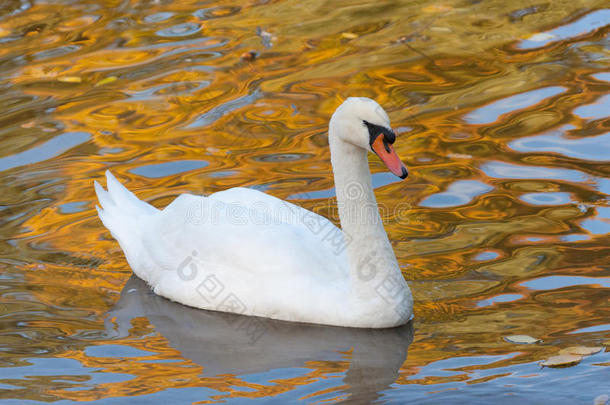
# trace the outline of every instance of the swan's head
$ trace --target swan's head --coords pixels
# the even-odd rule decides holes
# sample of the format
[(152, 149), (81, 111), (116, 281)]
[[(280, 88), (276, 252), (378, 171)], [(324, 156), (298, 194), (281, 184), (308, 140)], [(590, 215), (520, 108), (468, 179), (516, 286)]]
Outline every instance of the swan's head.
[(388, 115), (376, 101), (363, 97), (349, 97), (337, 109), (330, 120), (329, 129), (330, 136), (335, 136), (343, 141), (377, 154), (392, 173), (403, 179), (408, 175), (407, 169), (394, 150), (393, 146), (396, 136), (391, 128)]

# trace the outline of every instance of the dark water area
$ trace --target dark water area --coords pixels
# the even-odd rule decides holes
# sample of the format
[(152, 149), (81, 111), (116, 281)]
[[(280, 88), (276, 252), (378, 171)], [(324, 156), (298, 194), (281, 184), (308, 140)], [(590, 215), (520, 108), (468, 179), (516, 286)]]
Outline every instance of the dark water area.
[[(610, 333), (610, 10), (604, 1), (512, 1), (387, 2), (253, 1), (240, 3), (143, 1), (55, 2), (7, 0), (0, 7), (0, 402), (8, 404), (89, 401), (104, 403), (351, 403), (584, 404), (605, 403), (609, 394)], [(374, 185), (387, 232), (415, 299), (413, 321), (402, 328), (375, 331), (293, 324), (259, 319), (255, 330), (244, 318), (191, 309), (156, 296), (132, 274), (118, 245), (96, 216), (93, 184), (109, 169), (142, 199), (162, 208), (182, 193), (211, 193), (236, 186), (254, 187), (338, 221), (326, 131), (331, 112), (348, 96), (374, 97), (388, 112), (398, 137), (395, 148), (411, 171), (406, 182), (390, 175), (377, 157), (370, 157)], [(601, 348), (568, 367), (543, 367), (539, 363), (574, 346)], [(539, 342), (519, 345), (506, 338), (512, 335), (529, 335)]]

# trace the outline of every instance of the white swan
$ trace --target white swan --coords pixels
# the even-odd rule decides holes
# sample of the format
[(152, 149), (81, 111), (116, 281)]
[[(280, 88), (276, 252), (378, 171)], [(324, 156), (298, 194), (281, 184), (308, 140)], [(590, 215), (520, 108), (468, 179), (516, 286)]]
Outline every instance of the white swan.
[(295, 205), (252, 189), (237, 187), (205, 197), (183, 194), (161, 211), (140, 200), (124, 187), (107, 171), (107, 192), (95, 181), (95, 189), (102, 208), (97, 207), (99, 217), (121, 246), (134, 273), (148, 283), (157, 294), (192, 307), (289, 321), (352, 327), (375, 328), (394, 327), (408, 322), (412, 315), (412, 298), (410, 290), (402, 275), (379, 214), (372, 186), (367, 156), (368, 150), (376, 153), (394, 174), (405, 179), (407, 171), (392, 147), (395, 138), (386, 113), (375, 101), (367, 98), (349, 98), (334, 112), (329, 125), (329, 143), (342, 231), (325, 218)]

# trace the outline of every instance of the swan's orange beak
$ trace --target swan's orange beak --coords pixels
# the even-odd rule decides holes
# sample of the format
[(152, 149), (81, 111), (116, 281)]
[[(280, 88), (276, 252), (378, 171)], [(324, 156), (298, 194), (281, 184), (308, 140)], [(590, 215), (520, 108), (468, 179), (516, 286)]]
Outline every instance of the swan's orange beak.
[(381, 159), (392, 173), (403, 179), (409, 175), (406, 167), (394, 150), (393, 145), (386, 141), (384, 134), (380, 133), (370, 145), (373, 150)]

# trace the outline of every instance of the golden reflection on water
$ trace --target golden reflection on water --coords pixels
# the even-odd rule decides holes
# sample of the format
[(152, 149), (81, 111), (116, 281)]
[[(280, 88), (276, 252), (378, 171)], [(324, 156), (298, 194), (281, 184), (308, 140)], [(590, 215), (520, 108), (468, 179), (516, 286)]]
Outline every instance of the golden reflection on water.
[[(533, 386), (551, 378), (533, 364), (571, 345), (601, 345), (608, 336), (608, 247), (610, 228), (608, 146), (608, 12), (601, 1), (537, 3), (523, 0), (515, 2), (403, 2), (369, 3), (297, 1), (225, 3), (103, 2), (48, 3), (8, 1), (0, 12), (0, 169), (2, 173), (0, 268), (3, 366), (0, 399), (87, 400), (142, 395), (176, 392), (190, 402), (282, 396), (303, 402), (380, 399), (376, 391), (392, 391), (385, 400), (396, 402), (414, 398), (444, 400), (443, 390), (459, 389), (466, 399), (471, 391), (453, 383), (481, 386), (491, 395), (511, 383), (517, 396), (523, 394), (511, 378), (526, 369)], [(252, 371), (214, 373), (207, 359), (197, 361), (147, 313), (127, 317), (122, 324), (111, 316), (131, 273), (118, 246), (95, 216), (92, 182), (110, 168), (138, 196), (161, 208), (182, 192), (209, 193), (235, 186), (252, 186), (337, 220), (325, 130), (329, 117), (344, 98), (355, 95), (373, 97), (388, 110), (399, 137), (396, 148), (411, 170), (408, 182), (379, 179), (377, 198), (391, 214), (403, 202), (411, 207), (407, 214), (386, 217), (386, 228), (415, 297), (414, 339), (390, 389), (378, 368), (359, 369), (358, 344), (300, 358), (300, 363), (255, 370), (267, 376), (250, 382)], [(587, 403), (603, 391), (588, 392), (584, 380), (603, 385), (594, 373), (609, 362), (605, 354), (571, 369), (583, 389), (563, 392), (565, 398)], [(89, 351), (111, 344), (141, 350), (137, 356), (91, 355)], [(502, 339), (511, 334), (527, 334), (543, 340), (541, 344), (516, 346)], [(372, 172), (384, 173), (381, 161), (371, 158)], [(241, 57), (249, 49), (257, 52), (254, 61)]]

